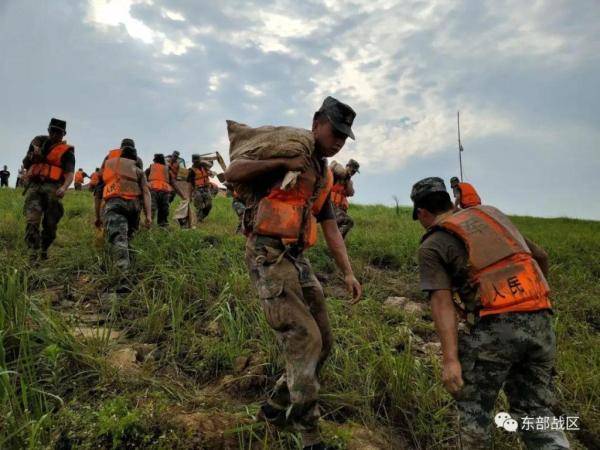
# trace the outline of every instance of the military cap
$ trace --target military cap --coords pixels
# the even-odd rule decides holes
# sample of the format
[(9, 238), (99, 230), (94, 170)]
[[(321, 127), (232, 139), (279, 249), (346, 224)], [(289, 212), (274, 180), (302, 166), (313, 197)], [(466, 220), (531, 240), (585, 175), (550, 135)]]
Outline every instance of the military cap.
[(56, 129), (60, 130), (64, 133), (66, 133), (66, 121), (55, 118), (51, 118), (48, 128), (51, 129)]
[(354, 140), (355, 137), (352, 131), (351, 127), (356, 116), (356, 112), (349, 106), (330, 96), (328, 96), (324, 101), (318, 112), (324, 114), (329, 119), (336, 130)]
[(198, 154), (192, 154), (191, 157), (193, 161), (198, 160), (200, 159), (200, 155)]
[(355, 160), (354, 159), (350, 159), (347, 164), (347, 166), (351, 167), (355, 169), (358, 174), (359, 172), (360, 164)]
[(135, 148), (135, 143), (133, 139), (129, 138), (123, 138), (121, 142), (121, 148), (129, 147), (131, 148)]
[(172, 155), (176, 156), (180, 156), (180, 152), (176, 150), (174, 151), (173, 151)]
[(446, 186), (442, 178), (436, 177), (429, 177), (421, 180), (414, 184), (410, 196), (414, 206), (413, 211), (413, 220), (417, 220), (417, 203), (425, 197), (430, 194), (437, 192), (443, 192), (447, 194)]
[(458, 177), (455, 176), (450, 179), (450, 181), (451, 185), (455, 183), (459, 183), (459, 181)]

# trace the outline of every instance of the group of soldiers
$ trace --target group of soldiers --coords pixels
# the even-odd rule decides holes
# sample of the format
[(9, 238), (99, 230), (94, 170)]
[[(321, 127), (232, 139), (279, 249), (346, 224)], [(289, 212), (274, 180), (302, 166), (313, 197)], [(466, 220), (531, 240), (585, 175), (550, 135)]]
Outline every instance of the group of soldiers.
[[(522, 236), (506, 215), (490, 205), (483, 205), (473, 186), (451, 179), (457, 205), (453, 205), (442, 178), (428, 177), (412, 186), (413, 217), (426, 229), (418, 251), (421, 287), (430, 299), (433, 320), (442, 346), (442, 383), (455, 398), (460, 421), (459, 434), (462, 448), (490, 448), (493, 409), (500, 390), (504, 388), (515, 420), (531, 417), (552, 418), (552, 373), (556, 350), (547, 280), (548, 258), (542, 248)], [(319, 430), (319, 374), (332, 349), (333, 339), (324, 293), (305, 253), (317, 241), (317, 223), (321, 226), (327, 248), (341, 272), (353, 305), (362, 298), (362, 288), (353, 271), (343, 238), (354, 224), (348, 215), (348, 197), (353, 195), (352, 177), (359, 171), (358, 163), (351, 160), (343, 170), (330, 169), (326, 159), (336, 155), (353, 135), (354, 109), (334, 98), (328, 96), (313, 117), (314, 152), (309, 155), (261, 160), (238, 158), (226, 168), (223, 179), (228, 186), (251, 185), (253, 194), (242, 201), (234, 192), (233, 208), (243, 217), (239, 227), (246, 237), (246, 263), (267, 320), (281, 346), (286, 369), (261, 407), (258, 418), (274, 425), (300, 432), (305, 449), (325, 449)], [(100, 175), (94, 190), (97, 199), (96, 218), (100, 221), (101, 202), (108, 241), (117, 249), (120, 270), (129, 267), (128, 239), (138, 226), (140, 213), (143, 208), (147, 223), (151, 223), (154, 209), (161, 225), (165, 224), (170, 198), (177, 189), (172, 165), (177, 165), (179, 155), (172, 154), (169, 162), (159, 154), (144, 174), (133, 140), (124, 138), (120, 148), (110, 152), (99, 169)], [(66, 122), (52, 119), (47, 136), (34, 140), (24, 161), (29, 185), (25, 206), (28, 245), (45, 256), (63, 212), (61, 200), (74, 177), (74, 148), (62, 140), (66, 132)], [(187, 179), (195, 188), (194, 193), (200, 220), (211, 210), (207, 184), (211, 169), (195, 157)], [(530, 449), (560, 449), (570, 446), (561, 430), (520, 429), (524, 443)], [(288, 170), (300, 173), (294, 186), (283, 188), (282, 183)], [(459, 333), (458, 322), (464, 320), (468, 331)], [(191, 193), (178, 192), (186, 200)], [(45, 225), (40, 237), (40, 220)]]

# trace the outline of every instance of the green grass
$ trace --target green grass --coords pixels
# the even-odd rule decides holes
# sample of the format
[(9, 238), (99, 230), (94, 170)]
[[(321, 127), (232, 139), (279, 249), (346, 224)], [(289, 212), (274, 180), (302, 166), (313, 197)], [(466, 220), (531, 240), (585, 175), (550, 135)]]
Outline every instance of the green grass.
[[(64, 202), (66, 211), (48, 262), (32, 269), (27, 260), (23, 237), (22, 196), (15, 190), (1, 190), (0, 195), (0, 257), (3, 263), (0, 273), (0, 448), (149, 448), (214, 448), (210, 437), (179, 431), (173, 419), (177, 412), (208, 412), (216, 417), (230, 417), (225, 439), (240, 448), (299, 448), (297, 436), (278, 433), (251, 422), (260, 400), (282, 369), (282, 359), (247, 275), (243, 256), (244, 238), (234, 234), (237, 221), (228, 199), (218, 198), (208, 220), (195, 230), (153, 229), (138, 233), (132, 244), (135, 252), (130, 279), (133, 291), (117, 301), (105, 295), (120, 279), (92, 226), (93, 202), (88, 192), (69, 192)], [(415, 449), (452, 447), (456, 438), (454, 404), (439, 383), (440, 364), (436, 356), (419, 354), (414, 344), (419, 337), (433, 334), (431, 322), (385, 313), (380, 305), (390, 294), (425, 300), (419, 289), (415, 254), (422, 231), (404, 207), (397, 216), (394, 209), (381, 206), (351, 206), (356, 226), (349, 236), (348, 249), (357, 275), (364, 287), (365, 300), (352, 309), (345, 304), (340, 276), (322, 242), (308, 253), (315, 270), (327, 276), (326, 290), (336, 345), (322, 375), (323, 425), (328, 442), (343, 449), (352, 438), (352, 427), (363, 426)], [(556, 386), (562, 412), (580, 416), (587, 434), (578, 438), (600, 437), (600, 239), (600, 222), (519, 217), (514, 220), (523, 233), (546, 248), (551, 258), (551, 282), (559, 347)], [(105, 362), (112, 351), (123, 345), (145, 344), (152, 347), (154, 357), (144, 362), (135, 376), (123, 376)], [(100, 314), (106, 328), (123, 331), (122, 341), (79, 339), (71, 333), (81, 312)], [(243, 391), (213, 390), (225, 380), (243, 383), (245, 375), (233, 372), (238, 356), (259, 358), (265, 379)], [(515, 448), (516, 441), (504, 433), (495, 433), (498, 448)]]

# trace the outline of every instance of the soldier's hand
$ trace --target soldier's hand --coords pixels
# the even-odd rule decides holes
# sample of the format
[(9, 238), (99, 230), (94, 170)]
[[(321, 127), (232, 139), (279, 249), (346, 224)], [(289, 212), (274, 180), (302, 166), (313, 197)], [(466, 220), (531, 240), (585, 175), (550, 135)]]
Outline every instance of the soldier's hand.
[(464, 384), (462, 376), (462, 370), (460, 362), (456, 360), (448, 361), (443, 363), (442, 381), (446, 389), (451, 395), (456, 396), (461, 390)]
[(298, 171), (303, 172), (309, 165), (309, 160), (305, 155), (301, 155), (293, 158), (286, 158), (282, 160), (285, 168), (289, 171)]
[(349, 302), (350, 305), (353, 305), (357, 303), (361, 300), (362, 292), (362, 288), (360, 284), (353, 274), (345, 275), (344, 281), (347, 289), (352, 298)]
[(65, 194), (65, 189), (63, 187), (59, 187), (56, 192), (56, 196), (59, 198), (63, 198)]
[(144, 225), (148, 230), (151, 227), (152, 223), (152, 216), (148, 215), (147, 214)]

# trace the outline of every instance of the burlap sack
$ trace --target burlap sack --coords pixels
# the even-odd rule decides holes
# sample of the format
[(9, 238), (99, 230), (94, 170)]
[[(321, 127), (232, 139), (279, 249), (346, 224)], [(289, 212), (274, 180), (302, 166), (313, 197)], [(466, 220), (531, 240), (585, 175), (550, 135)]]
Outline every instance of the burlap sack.
[(281, 126), (266, 126), (254, 128), (227, 119), (227, 127), (230, 144), (229, 152), (230, 160), (233, 161), (243, 156), (248, 159), (259, 160), (284, 157), (295, 157), (303, 154), (311, 155), (314, 150), (314, 140), (312, 132), (304, 129)]
[[(227, 127), (230, 144), (229, 152), (230, 162), (240, 158), (255, 160), (262, 160), (276, 158), (292, 158), (303, 154), (310, 156), (314, 150), (314, 139), (312, 131), (298, 128), (281, 126), (266, 126), (254, 128), (227, 119)], [(246, 206), (250, 206), (255, 199), (252, 185), (234, 183), (233, 187)], [(283, 189), (294, 186), (299, 172), (288, 172), (285, 176), (282, 185)]]
[(334, 160), (330, 164), (330, 168), (333, 174), (336, 179), (341, 179), (346, 178), (347, 174), (347, 171), (345, 166)]

